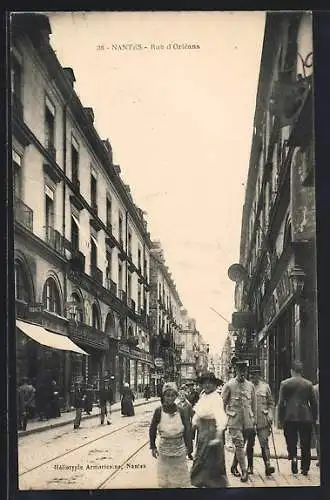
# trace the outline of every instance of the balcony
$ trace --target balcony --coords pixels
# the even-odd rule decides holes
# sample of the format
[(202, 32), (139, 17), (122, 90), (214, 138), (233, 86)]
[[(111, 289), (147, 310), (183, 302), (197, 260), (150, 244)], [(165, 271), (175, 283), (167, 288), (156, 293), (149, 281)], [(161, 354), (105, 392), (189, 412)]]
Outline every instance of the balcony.
[(72, 253), (70, 263), (70, 270), (82, 273), (85, 271), (85, 257), (83, 253), (77, 250), (73, 250)]
[(136, 337), (132, 336), (131, 336), (126, 339), (127, 344), (128, 346), (133, 348), (137, 347), (138, 343), (138, 339)]
[(107, 336), (99, 330), (91, 326), (81, 323), (75, 324), (77, 323), (73, 321), (69, 321), (68, 328), (68, 332), (70, 337), (74, 341), (82, 342), (83, 344), (98, 348), (104, 350), (106, 350), (108, 346)]
[(23, 119), (23, 107), (20, 96), (14, 93), (12, 93), (12, 107), (14, 115), (18, 116), (22, 121)]
[(117, 296), (117, 285), (114, 281), (109, 278), (106, 278), (106, 287), (110, 292), (112, 294), (115, 296)]
[(46, 240), (47, 244), (53, 248), (53, 249), (59, 253), (64, 254), (64, 239), (62, 235), (56, 230), (52, 227), (51, 226), (47, 226), (45, 227), (46, 231)]
[(14, 205), (15, 220), (27, 229), (32, 232), (33, 232), (33, 210), (24, 203), (21, 199), (17, 198), (15, 198), (15, 207)]
[(129, 308), (130, 309), (134, 312), (135, 312), (136, 306), (135, 302), (132, 298), (128, 297), (127, 302), (127, 304)]
[(91, 268), (91, 277), (96, 281), (102, 285), (103, 285), (103, 274), (101, 270), (95, 266), (92, 265)]
[(119, 291), (119, 297), (122, 302), (126, 305), (127, 303), (127, 296), (125, 291), (121, 289)]
[(46, 145), (46, 149), (47, 151), (54, 161), (56, 161), (56, 148), (55, 148), (53, 143), (49, 143)]

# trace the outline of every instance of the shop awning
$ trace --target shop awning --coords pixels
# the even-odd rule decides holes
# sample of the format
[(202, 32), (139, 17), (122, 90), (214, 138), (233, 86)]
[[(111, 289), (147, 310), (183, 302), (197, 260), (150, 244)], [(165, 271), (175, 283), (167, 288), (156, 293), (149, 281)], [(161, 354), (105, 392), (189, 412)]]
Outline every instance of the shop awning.
[(87, 355), (89, 354), (79, 347), (66, 336), (54, 333), (47, 330), (41, 326), (24, 322), (17, 319), (16, 324), (19, 329), (29, 337), (39, 343), (45, 346), (57, 349), (70, 351), (75, 352), (81, 354)]

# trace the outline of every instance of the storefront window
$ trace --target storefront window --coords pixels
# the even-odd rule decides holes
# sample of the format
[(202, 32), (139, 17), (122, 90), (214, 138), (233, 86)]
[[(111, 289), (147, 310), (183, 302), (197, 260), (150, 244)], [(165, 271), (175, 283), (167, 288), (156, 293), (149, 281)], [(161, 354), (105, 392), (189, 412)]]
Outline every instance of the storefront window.
[(29, 301), (29, 288), (27, 279), (25, 271), (21, 262), (17, 260), (15, 262), (15, 267), (14, 271), (15, 277), (15, 298), (19, 300), (21, 300), (28, 303)]

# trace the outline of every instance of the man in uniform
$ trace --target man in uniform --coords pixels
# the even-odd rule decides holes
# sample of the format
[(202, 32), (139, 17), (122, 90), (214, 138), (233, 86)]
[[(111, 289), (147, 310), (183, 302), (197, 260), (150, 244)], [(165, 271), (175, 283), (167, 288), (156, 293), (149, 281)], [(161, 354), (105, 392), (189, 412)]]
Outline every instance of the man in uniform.
[[(241, 469), (241, 481), (245, 483), (248, 479), (248, 472), (246, 462), (246, 457), (244, 447), (246, 441), (250, 442), (255, 434), (255, 424), (256, 402), (255, 388), (252, 382), (247, 380), (246, 375), (248, 366), (247, 361), (237, 360), (235, 365), (236, 371), (236, 376), (228, 381), (223, 387), (222, 392), (222, 396), (224, 404), (224, 408), (228, 417), (227, 427), (233, 443), (235, 447), (235, 454)], [(239, 475), (237, 468), (232, 466), (231, 471), (235, 476)]]
[[(265, 466), (265, 474), (268, 476), (275, 472), (275, 468), (270, 464), (270, 451), (268, 441), (271, 431), (271, 426), (273, 422), (274, 406), (274, 402), (269, 384), (261, 378), (261, 370), (259, 366), (253, 366), (250, 370), (250, 379), (253, 383), (255, 387), (256, 397), (256, 431), (261, 449), (262, 456)], [(251, 464), (253, 464), (253, 451), (254, 443), (253, 441), (251, 451)]]
[(109, 380), (105, 380), (100, 383), (99, 397), (99, 401), (101, 413), (100, 412), (101, 422), (102, 426), (106, 417), (107, 425), (111, 425), (111, 406), (113, 403), (113, 392), (109, 384)]
[(286, 441), (289, 459), (291, 460), (291, 469), (293, 474), (297, 474), (298, 470), (297, 455), (297, 444), (299, 436), (301, 452), (301, 474), (307, 475), (310, 467), (311, 457), (311, 439), (313, 426), (317, 419), (317, 402), (312, 382), (302, 376), (303, 370), (303, 366), (301, 362), (296, 362), (292, 365), (291, 372), (291, 377), (281, 382), (279, 396), (278, 410), (279, 422), (283, 427)]

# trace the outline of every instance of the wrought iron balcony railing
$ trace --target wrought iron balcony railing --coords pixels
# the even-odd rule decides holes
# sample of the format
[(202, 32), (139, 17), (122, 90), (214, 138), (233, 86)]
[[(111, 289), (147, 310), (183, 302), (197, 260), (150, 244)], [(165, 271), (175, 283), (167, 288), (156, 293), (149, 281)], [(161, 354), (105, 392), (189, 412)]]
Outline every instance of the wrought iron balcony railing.
[(135, 312), (136, 305), (134, 300), (132, 298), (128, 298), (127, 300), (127, 304), (130, 309), (134, 312)]
[(62, 235), (56, 230), (52, 227), (51, 226), (47, 226), (45, 227), (46, 231), (46, 240), (47, 244), (51, 246), (53, 249), (62, 254), (64, 254), (64, 239)]
[(15, 220), (22, 225), (27, 229), (33, 232), (33, 210), (24, 203), (21, 199), (16, 197), (15, 200), (15, 206), (14, 210), (15, 216)]
[(46, 148), (48, 152), (55, 161), (56, 159), (56, 148), (55, 148), (53, 143), (48, 143), (46, 147)]
[(109, 278), (106, 278), (106, 287), (113, 295), (117, 296), (117, 285), (114, 281)]
[(91, 277), (96, 281), (102, 285), (103, 285), (103, 274), (101, 270), (97, 267), (95, 266), (91, 266)]

